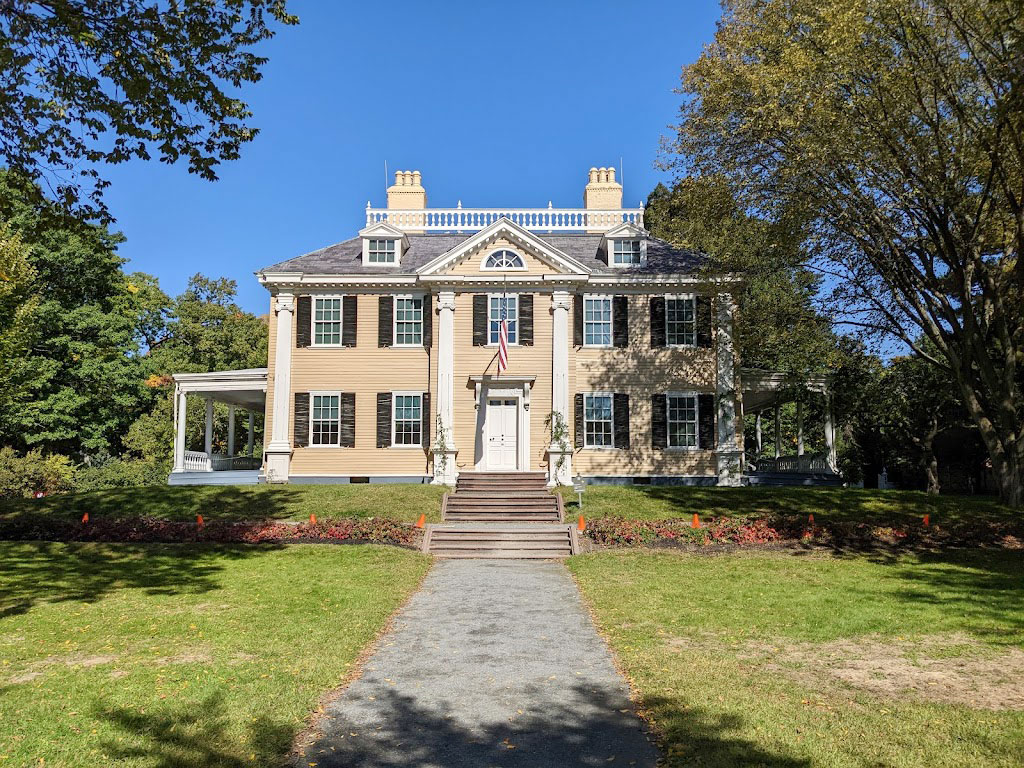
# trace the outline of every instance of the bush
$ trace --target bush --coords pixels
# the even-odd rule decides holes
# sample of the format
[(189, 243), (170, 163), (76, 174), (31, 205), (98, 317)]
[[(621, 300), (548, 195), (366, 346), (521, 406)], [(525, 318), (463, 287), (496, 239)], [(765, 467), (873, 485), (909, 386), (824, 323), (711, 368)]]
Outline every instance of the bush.
[(111, 458), (100, 464), (80, 468), (76, 477), (76, 490), (85, 491), (114, 488), (160, 485), (165, 485), (169, 469), (159, 462), (140, 460), (126, 460)]
[(45, 455), (39, 450), (32, 450), (20, 457), (11, 447), (1, 447), (0, 452), (0, 498), (32, 498), (38, 491), (46, 494), (63, 493), (73, 490), (76, 471), (74, 466), (68, 457), (59, 455)]

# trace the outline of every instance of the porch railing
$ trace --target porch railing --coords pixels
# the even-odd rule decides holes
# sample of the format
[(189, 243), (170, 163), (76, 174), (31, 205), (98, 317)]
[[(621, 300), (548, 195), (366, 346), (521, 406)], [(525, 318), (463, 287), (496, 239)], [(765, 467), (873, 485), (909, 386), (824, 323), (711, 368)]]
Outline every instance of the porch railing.
[(752, 463), (755, 471), (769, 473), (834, 473), (833, 468), (829, 465), (826, 455), (805, 455), (803, 456), (789, 456), (777, 458), (756, 458)]
[(208, 472), (213, 470), (211, 463), (210, 458), (205, 452), (191, 451), (185, 451), (184, 456), (184, 470), (192, 472)]
[(245, 470), (259, 469), (262, 463), (261, 459), (255, 457), (241, 456), (227, 456), (215, 454), (211, 457), (212, 471)]
[(643, 227), (644, 208), (611, 210), (542, 208), (532, 209), (484, 209), (462, 208), (405, 210), (371, 208), (366, 208), (366, 224), (387, 223), (400, 229), (441, 232), (471, 232), (485, 228), (503, 217), (526, 229), (552, 232), (567, 231), (606, 231), (625, 223)]

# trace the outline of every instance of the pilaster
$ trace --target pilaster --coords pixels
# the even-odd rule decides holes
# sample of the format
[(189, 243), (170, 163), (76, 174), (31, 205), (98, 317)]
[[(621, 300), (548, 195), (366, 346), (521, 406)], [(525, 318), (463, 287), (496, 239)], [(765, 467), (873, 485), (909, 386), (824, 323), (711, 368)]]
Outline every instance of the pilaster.
[(283, 293), (276, 296), (274, 306), (276, 315), (275, 358), (271, 439), (265, 450), (267, 481), (276, 483), (287, 482), (292, 448), (289, 433), (289, 422), (291, 409), (290, 396), (290, 381), (293, 326), (293, 318), (295, 310), (295, 298), (293, 294)]
[(548, 479), (549, 486), (570, 484), (572, 475), (572, 446), (568, 435), (569, 397), (569, 353), (568, 318), (571, 307), (571, 295), (566, 291), (554, 291), (552, 298), (552, 399), (551, 428), (554, 433), (556, 419), (560, 421), (565, 433), (560, 440), (552, 439), (548, 449), (549, 464)]
[(438, 319), (437, 406), (438, 420), (436, 446), (433, 456), (434, 484), (455, 485), (458, 473), (456, 464), (457, 450), (454, 440), (453, 418), (454, 404), (454, 325), (455, 295), (454, 291), (440, 291), (437, 297)]

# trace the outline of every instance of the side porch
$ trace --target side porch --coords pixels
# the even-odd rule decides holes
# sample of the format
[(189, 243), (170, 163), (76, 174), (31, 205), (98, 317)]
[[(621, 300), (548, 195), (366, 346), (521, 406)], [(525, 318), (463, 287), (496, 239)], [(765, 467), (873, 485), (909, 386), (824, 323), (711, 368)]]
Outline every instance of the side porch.
[[(168, 485), (228, 485), (255, 484), (261, 481), (262, 451), (256, 456), (256, 415), (266, 413), (267, 368), (175, 374), (174, 413), (175, 432), (173, 468), (168, 478)], [(205, 404), (205, 417), (202, 450), (191, 450), (189, 445), (187, 423), (189, 395), (202, 398)], [(215, 443), (214, 403), (221, 403), (227, 406), (226, 434)], [(248, 420), (244, 446), (236, 445), (237, 421), (240, 415)]]

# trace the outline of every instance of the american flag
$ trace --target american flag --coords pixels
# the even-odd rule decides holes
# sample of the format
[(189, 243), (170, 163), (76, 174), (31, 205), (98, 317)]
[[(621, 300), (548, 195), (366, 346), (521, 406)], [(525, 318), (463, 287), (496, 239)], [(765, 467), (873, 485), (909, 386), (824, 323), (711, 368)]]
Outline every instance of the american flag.
[(507, 315), (507, 300), (503, 298), (499, 301), (500, 305), (499, 339), (498, 360), (498, 374), (500, 375), (508, 368), (508, 335), (509, 331)]

